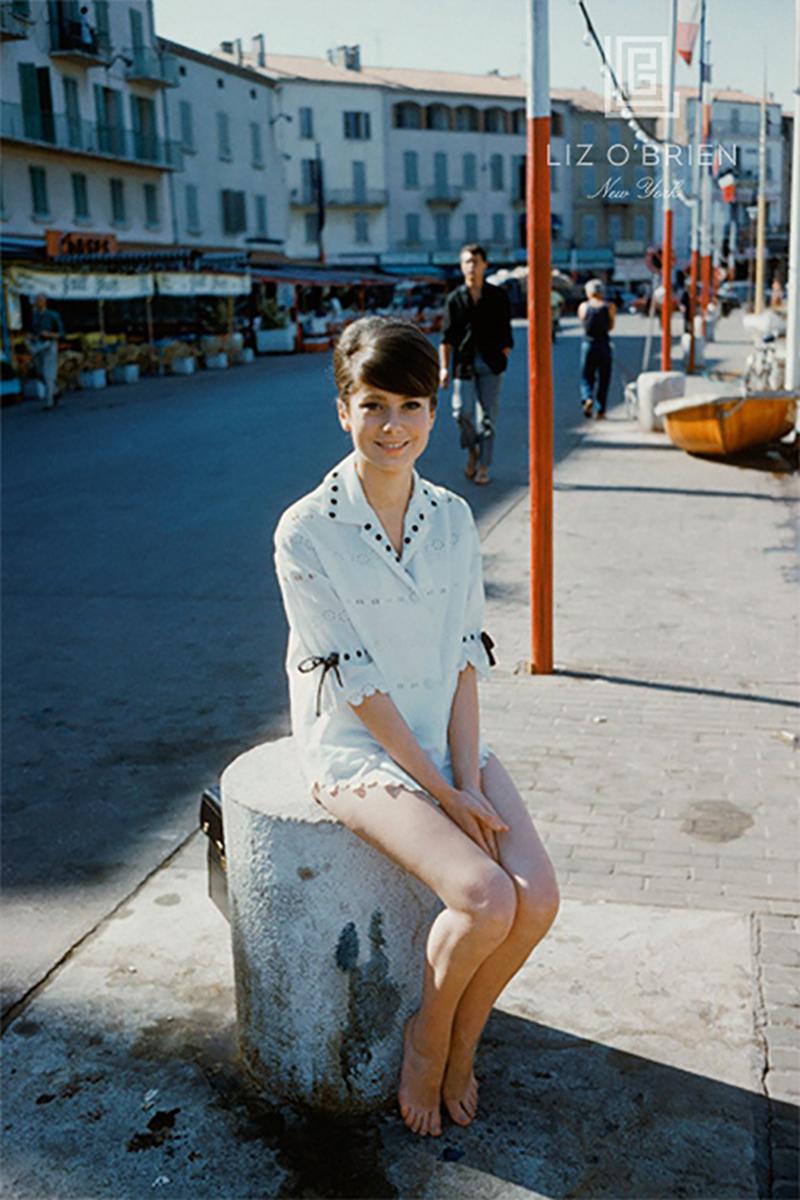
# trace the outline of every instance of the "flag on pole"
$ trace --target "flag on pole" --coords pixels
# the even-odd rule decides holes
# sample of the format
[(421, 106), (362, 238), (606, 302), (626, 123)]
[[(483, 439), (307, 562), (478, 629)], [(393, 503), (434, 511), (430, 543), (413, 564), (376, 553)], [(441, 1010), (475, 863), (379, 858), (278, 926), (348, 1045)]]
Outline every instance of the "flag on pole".
[(732, 171), (727, 171), (719, 177), (718, 182), (722, 192), (722, 198), (725, 203), (733, 203), (736, 198), (736, 177)]
[(694, 46), (699, 31), (701, 0), (679, 0), (676, 41), (677, 52), (687, 64), (691, 66)]

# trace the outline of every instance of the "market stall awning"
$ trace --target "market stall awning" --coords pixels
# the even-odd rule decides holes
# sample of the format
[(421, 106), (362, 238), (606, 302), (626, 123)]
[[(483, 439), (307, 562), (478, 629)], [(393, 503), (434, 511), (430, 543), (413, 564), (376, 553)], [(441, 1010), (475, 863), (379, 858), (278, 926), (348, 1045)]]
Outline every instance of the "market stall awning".
[(118, 273), (32, 270), (15, 266), (9, 273), (9, 282), (12, 288), (20, 294), (31, 296), (42, 293), (49, 299), (100, 300), (126, 300), (151, 296), (155, 294), (186, 297), (202, 295), (223, 296), (248, 295), (251, 288), (250, 275), (218, 272), (140, 272), (128, 274)]
[(274, 266), (260, 266), (252, 270), (253, 281), (266, 282), (285, 283), (302, 286), (391, 286), (395, 281), (384, 274), (356, 269), (340, 268), (324, 266), (283, 264)]

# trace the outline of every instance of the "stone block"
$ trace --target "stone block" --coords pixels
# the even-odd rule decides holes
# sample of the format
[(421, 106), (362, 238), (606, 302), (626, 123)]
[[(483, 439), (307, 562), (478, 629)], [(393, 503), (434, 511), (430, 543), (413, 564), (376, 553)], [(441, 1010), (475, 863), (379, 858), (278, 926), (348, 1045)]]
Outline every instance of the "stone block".
[(685, 376), (682, 372), (672, 371), (655, 371), (639, 374), (637, 381), (637, 404), (638, 422), (641, 429), (647, 431), (663, 430), (663, 423), (654, 410), (661, 401), (683, 397), (685, 388)]
[(308, 795), (291, 738), (283, 738), (240, 755), (222, 774), (221, 785), (239, 1043), (244, 1065), (272, 1103), (288, 1102), (332, 1113), (357, 1113), (379, 1108), (394, 1097), (401, 1061), (403, 1024), (420, 1001), (427, 932), (442, 903), (426, 886), (334, 820)]

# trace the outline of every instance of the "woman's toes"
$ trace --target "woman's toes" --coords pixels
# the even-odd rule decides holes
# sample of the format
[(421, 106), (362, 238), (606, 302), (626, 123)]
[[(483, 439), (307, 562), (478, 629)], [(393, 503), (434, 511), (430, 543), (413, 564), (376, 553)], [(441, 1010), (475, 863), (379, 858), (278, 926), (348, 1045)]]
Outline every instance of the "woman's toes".
[(442, 1131), (441, 1118), (439, 1113), (434, 1112), (431, 1116), (429, 1127), (429, 1131), (430, 1135), (436, 1137), (440, 1136)]

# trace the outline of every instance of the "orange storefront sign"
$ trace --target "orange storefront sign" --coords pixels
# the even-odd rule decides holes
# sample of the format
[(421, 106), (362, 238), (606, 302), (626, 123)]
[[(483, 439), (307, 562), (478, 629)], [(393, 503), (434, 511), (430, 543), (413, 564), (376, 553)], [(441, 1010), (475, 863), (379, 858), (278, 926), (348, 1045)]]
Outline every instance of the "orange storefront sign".
[(76, 255), (99, 254), (117, 254), (118, 246), (117, 239), (114, 234), (80, 233), (72, 231), (66, 232), (49, 229), (45, 233), (46, 243), (46, 255), (51, 258), (60, 258)]

